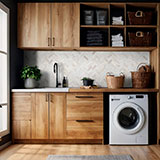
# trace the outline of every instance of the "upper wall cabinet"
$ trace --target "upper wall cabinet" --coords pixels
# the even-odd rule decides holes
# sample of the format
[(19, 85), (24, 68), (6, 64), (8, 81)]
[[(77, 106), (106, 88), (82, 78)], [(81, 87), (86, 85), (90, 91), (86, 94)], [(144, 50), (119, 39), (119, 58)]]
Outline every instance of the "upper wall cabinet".
[(80, 22), (79, 17), (80, 19), (79, 12), (79, 4), (77, 3), (53, 3), (52, 6), (52, 45), (56, 47), (70, 47), (75, 48), (79, 47), (80, 40), (79, 35), (80, 31)]
[(51, 23), (51, 7), (49, 3), (21, 3), (19, 4), (18, 5), (18, 48), (31, 48), (48, 47), (50, 44), (51, 31), (50, 27)]
[(79, 39), (80, 41), (79, 34), (79, 21), (80, 23), (79, 16), (79, 4), (77, 3), (23, 3), (19, 3), (18, 6), (18, 48), (27, 49), (53, 49), (57, 47), (60, 48), (68, 47), (69, 48), (73, 48), (79, 47)]

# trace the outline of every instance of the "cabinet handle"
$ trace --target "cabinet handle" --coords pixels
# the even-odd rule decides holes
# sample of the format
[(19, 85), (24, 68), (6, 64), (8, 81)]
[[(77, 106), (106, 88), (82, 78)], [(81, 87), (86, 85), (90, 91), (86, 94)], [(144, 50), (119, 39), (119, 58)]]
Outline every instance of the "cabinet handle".
[(46, 95), (46, 101), (47, 103), (49, 99), (48, 95), (49, 96), (47, 92)]
[(54, 103), (54, 100), (52, 99), (54, 99), (52, 94), (51, 96), (50, 94), (50, 102)]
[(92, 120), (76, 120), (76, 122), (95, 122)]
[(50, 38), (48, 36), (48, 46), (50, 46)]
[(2, 108), (2, 105), (0, 105), (0, 108)]
[(52, 45), (55, 46), (55, 38), (53, 37)]
[(94, 96), (74, 96), (77, 98), (94, 98)]

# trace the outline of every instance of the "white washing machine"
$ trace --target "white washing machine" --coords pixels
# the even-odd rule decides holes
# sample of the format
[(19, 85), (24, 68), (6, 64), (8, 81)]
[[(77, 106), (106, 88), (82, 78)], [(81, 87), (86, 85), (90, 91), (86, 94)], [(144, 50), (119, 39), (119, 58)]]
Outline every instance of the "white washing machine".
[(148, 143), (148, 124), (149, 120), (148, 105), (148, 95), (144, 94), (138, 94), (134, 95), (110, 95), (109, 98), (110, 107), (109, 110), (109, 144), (114, 145), (147, 145)]

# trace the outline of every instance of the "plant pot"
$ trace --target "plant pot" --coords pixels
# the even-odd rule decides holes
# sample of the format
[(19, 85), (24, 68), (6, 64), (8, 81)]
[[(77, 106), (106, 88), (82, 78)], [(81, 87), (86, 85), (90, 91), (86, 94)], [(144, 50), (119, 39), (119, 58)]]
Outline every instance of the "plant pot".
[(83, 80), (83, 85), (86, 86), (93, 86), (93, 81), (95, 80)]
[(24, 87), (29, 89), (37, 87), (36, 86), (36, 80), (31, 78), (27, 78), (29, 79), (26, 79), (24, 83)]

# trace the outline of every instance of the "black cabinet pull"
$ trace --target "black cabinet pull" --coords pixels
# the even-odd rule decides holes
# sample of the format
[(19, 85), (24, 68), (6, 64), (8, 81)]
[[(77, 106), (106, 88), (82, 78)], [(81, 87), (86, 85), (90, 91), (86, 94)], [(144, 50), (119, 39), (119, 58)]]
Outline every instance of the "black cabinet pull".
[(2, 105), (0, 105), (0, 108), (2, 108)]
[(94, 98), (94, 96), (74, 96), (77, 98)]
[(95, 122), (92, 120), (76, 120), (76, 122)]

